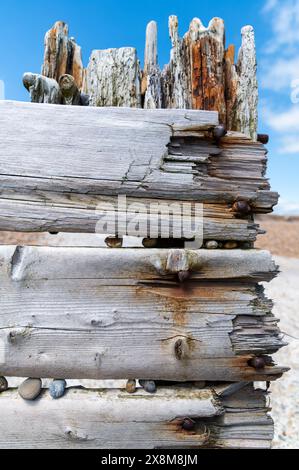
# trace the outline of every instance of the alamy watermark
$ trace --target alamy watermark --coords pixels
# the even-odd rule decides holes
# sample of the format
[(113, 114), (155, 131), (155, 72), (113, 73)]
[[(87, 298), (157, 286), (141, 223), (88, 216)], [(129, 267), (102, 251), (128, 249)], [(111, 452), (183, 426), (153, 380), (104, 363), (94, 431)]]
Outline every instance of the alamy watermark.
[(146, 238), (181, 239), (185, 240), (185, 248), (198, 249), (202, 247), (203, 241), (203, 204), (199, 203), (174, 201), (170, 203), (164, 201), (143, 203), (134, 201), (130, 203), (125, 195), (120, 195), (115, 203), (103, 203), (98, 206), (96, 210), (97, 223), (96, 226), (96, 233), (120, 238), (127, 236), (142, 238)]

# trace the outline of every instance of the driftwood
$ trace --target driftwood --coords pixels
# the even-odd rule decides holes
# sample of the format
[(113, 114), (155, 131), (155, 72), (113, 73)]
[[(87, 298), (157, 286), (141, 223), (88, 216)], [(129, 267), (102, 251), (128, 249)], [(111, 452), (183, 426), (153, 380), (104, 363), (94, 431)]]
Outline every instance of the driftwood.
[[(30, 405), (22, 400), (13, 389), (0, 394), (1, 420), (5, 433), (0, 434), (0, 448), (67, 448), (71, 449), (90, 448), (98, 449), (129, 448), (166, 449), (199, 448), (270, 448), (273, 435), (273, 422), (268, 413), (265, 392), (240, 384), (239, 390), (231, 395), (230, 386), (213, 387), (202, 390), (190, 387), (159, 388), (156, 395), (150, 396), (140, 389), (133, 396), (119, 390), (111, 390), (93, 391), (81, 389), (70, 389), (62, 399), (53, 401), (45, 390), (40, 399)], [(193, 428), (189, 431), (182, 429), (187, 418), (193, 423)]]
[[(62, 75), (68, 74), (73, 76), (79, 90), (91, 96), (91, 106), (101, 106), (142, 107), (146, 109), (170, 108), (213, 110), (219, 113), (220, 122), (226, 125), (229, 130), (241, 132), (256, 141), (258, 120), (257, 108), (258, 102), (257, 69), (254, 30), (250, 25), (242, 29), (242, 43), (235, 63), (235, 48), (231, 44), (226, 51), (225, 38), (225, 28), (223, 20), (216, 18), (212, 19), (206, 29), (198, 18), (192, 19), (189, 29), (181, 40), (178, 33), (178, 18), (172, 15), (169, 19), (169, 31), (172, 45), (170, 61), (161, 71), (159, 67), (157, 53), (158, 46), (157, 25), (153, 20), (147, 25), (144, 68), (141, 72), (136, 49), (130, 47), (93, 51), (87, 69), (83, 68), (80, 48), (73, 39), (68, 39), (68, 25), (58, 21), (45, 37), (45, 52), (42, 72), (44, 76), (58, 81)], [(35, 102), (44, 102), (42, 90)]]
[(37, 74), (29, 73), (25, 73), (23, 77), (23, 83), (25, 87), (30, 93), (31, 102), (36, 103), (61, 104), (62, 100), (61, 92), (58, 83), (53, 79)]
[(81, 54), (81, 48), (76, 43), (74, 38), (68, 38), (68, 26), (63, 22), (59, 21), (48, 31), (45, 37), (45, 43), (44, 62), (42, 68), (42, 75), (54, 79), (58, 82), (61, 76), (65, 74), (69, 74), (73, 76), (78, 88), (81, 90), (83, 86), (84, 71)]
[(86, 91), (90, 98), (91, 106), (112, 106), (135, 107), (141, 107), (140, 80), (140, 69), (136, 49), (127, 47), (118, 49), (111, 49), (100, 51), (93, 51), (89, 63), (86, 74)]
[[(176, 200), (204, 203), (204, 238), (215, 240), (254, 240), (258, 231), (251, 213), (242, 218), (232, 210), (235, 200), (247, 200), (252, 213), (269, 212), (276, 203), (279, 195), (270, 191), (269, 183), (264, 176), (267, 160), (264, 146), (238, 134), (230, 133), (218, 143), (213, 139), (211, 131), (218, 123), (217, 113), (201, 111), (165, 110), (145, 110), (117, 108), (86, 108), (40, 105), (10, 102), (1, 102), (0, 155), (1, 208), (0, 225), (1, 230), (34, 231), (62, 231), (93, 232), (99, 216), (95, 209), (101, 210), (105, 203), (117, 203), (117, 195), (126, 195), (131, 203), (142, 197), (146, 205), (144, 217), (146, 217), (150, 203), (160, 203), (159, 198), (171, 204)], [(173, 207), (176, 213), (181, 216), (181, 208)]]
[[(202, 380), (236, 381), (275, 380), (286, 370), (275, 366), (267, 360), (263, 369), (257, 370), (247, 364), (252, 357), (271, 354), (284, 345), (275, 319), (270, 313), (272, 305), (265, 297), (261, 288), (255, 285), (257, 279), (272, 279), (277, 269), (266, 252), (248, 252), (243, 259), (240, 251), (231, 258), (222, 250), (216, 253), (205, 250), (197, 252), (123, 249), (117, 252), (107, 249), (27, 248), (1, 247), (0, 289), (4, 291), (1, 297), (0, 332), (3, 362), (0, 367), (2, 375), (13, 376), (82, 378), (91, 379), (109, 379), (140, 378), (183, 381)], [(190, 280), (181, 286), (177, 280), (177, 273), (183, 267), (191, 272)], [(183, 352), (178, 356), (176, 346), (179, 340)], [(136, 356), (142, 357), (142, 361), (136, 361)]]

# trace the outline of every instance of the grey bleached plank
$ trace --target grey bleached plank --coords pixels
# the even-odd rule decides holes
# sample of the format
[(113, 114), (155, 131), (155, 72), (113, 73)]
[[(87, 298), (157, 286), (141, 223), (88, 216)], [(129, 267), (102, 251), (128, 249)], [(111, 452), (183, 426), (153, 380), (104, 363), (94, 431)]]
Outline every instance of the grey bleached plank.
[(112, 286), (116, 279), (133, 284), (143, 281), (147, 281), (160, 279), (173, 280), (173, 273), (168, 265), (168, 260), (174, 258), (185, 259), (191, 272), (191, 279), (214, 280), (245, 280), (257, 282), (273, 279), (279, 270), (269, 252), (261, 250), (181, 250), (153, 249), (149, 250), (134, 248), (118, 250), (103, 248), (65, 247), (33, 247), (1, 246), (0, 251), (0, 278), (2, 282), (45, 280), (89, 279), (102, 280), (104, 285)]
[[(275, 274), (276, 268), (267, 252), (249, 252), (241, 262), (241, 252), (235, 252), (234, 264), (240, 264), (239, 271), (233, 272), (227, 252), (168, 250), (125, 249), (117, 251), (107, 249), (27, 248), (1, 247), (0, 252), (0, 325), (1, 373), (8, 376), (54, 377), (98, 379), (123, 379), (129, 377), (144, 377), (164, 380), (223, 380), (242, 381), (278, 377), (284, 370), (270, 367), (258, 373), (246, 364), (253, 354), (273, 353), (283, 346), (276, 319), (270, 315), (272, 304), (254, 282), (240, 283), (242, 279), (255, 280), (255, 276), (263, 278), (261, 269), (265, 269), (265, 278)], [(176, 280), (176, 272), (187, 267), (200, 276), (181, 286)], [(176, 356), (177, 341), (183, 342), (183, 357)], [(142, 361), (136, 361), (136, 356), (142, 357)], [(227, 278), (219, 283), (220, 277)]]
[[(170, 203), (172, 199), (177, 200), (220, 204), (225, 220), (230, 207), (237, 198), (249, 200), (254, 212), (270, 212), (277, 199), (277, 195), (269, 190), (269, 185), (264, 176), (266, 161), (264, 147), (239, 134), (229, 133), (218, 149), (209, 132), (218, 122), (218, 116), (216, 112), (187, 110), (147, 110), (128, 108), (107, 108), (81, 107), (11, 102), (0, 102), (0, 179), (1, 191), (0, 230), (93, 232), (95, 223), (95, 208), (110, 197), (110, 202), (115, 202), (117, 195), (121, 194), (132, 198), (163, 199)], [(212, 218), (207, 220), (206, 229), (207, 238), (254, 240), (258, 229), (250, 219), (240, 221), (231, 214), (231, 225), (223, 223), (222, 231)], [(173, 154), (178, 154), (176, 162)]]
[[(264, 391), (254, 391), (251, 386), (246, 389), (247, 396), (236, 394), (236, 400), (232, 397), (228, 408), (226, 401), (219, 396), (213, 387), (202, 390), (190, 387), (159, 388), (156, 394), (151, 396), (140, 390), (134, 395), (128, 395), (125, 391), (115, 390), (94, 391), (79, 389), (70, 389), (62, 399), (54, 401), (49, 396), (45, 390), (41, 397), (33, 403), (24, 402), (13, 389), (0, 395), (1, 421), (5, 430), (0, 436), (0, 448), (59, 448), (80, 449), (95, 448), (100, 449), (125, 448), (175, 448), (215, 448), (219, 447), (230, 448), (269, 448), (273, 434), (273, 421), (269, 418)], [(195, 420), (195, 429), (191, 432), (182, 430), (182, 420), (189, 416)]]

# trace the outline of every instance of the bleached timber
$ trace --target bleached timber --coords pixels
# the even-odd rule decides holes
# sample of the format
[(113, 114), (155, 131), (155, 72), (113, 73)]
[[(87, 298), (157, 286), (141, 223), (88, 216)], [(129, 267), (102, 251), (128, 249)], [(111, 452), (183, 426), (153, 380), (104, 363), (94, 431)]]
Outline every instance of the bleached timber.
[[(216, 255), (205, 250), (197, 252), (123, 249), (118, 252), (109, 249), (25, 248), (2, 247), (1, 252), (1, 310), (0, 317), (1, 357), (6, 358), (0, 369), (5, 376), (26, 375), (32, 377), (60, 377), (82, 379), (119, 379), (140, 377), (151, 379), (187, 381), (194, 380), (228, 380), (232, 381), (275, 380), (286, 370), (271, 364), (258, 372), (247, 364), (253, 354), (271, 354), (284, 345), (275, 319), (270, 313), (272, 305), (255, 284), (257, 277), (270, 278), (276, 274), (276, 268), (266, 252), (248, 252), (235, 273), (229, 257), (221, 251)], [(182, 266), (195, 274), (188, 283), (181, 285), (176, 280), (177, 271)], [(220, 266), (227, 277), (226, 281), (213, 281), (219, 274)], [(178, 357), (176, 350), (178, 341), (182, 344), (184, 353)], [(241, 257), (241, 252), (235, 252), (235, 265)], [(248, 284), (239, 284), (241, 279), (248, 279)], [(136, 355), (142, 357), (142, 361), (136, 361)]]
[(84, 69), (82, 61), (82, 55), (80, 46), (77, 45), (75, 39), (68, 37), (68, 25), (62, 21), (58, 21), (45, 35), (44, 46), (44, 61), (42, 67), (42, 75), (49, 78), (53, 79), (57, 82), (59, 82), (60, 77), (65, 74), (69, 74), (73, 76), (79, 89), (81, 90), (83, 86), (84, 74)]
[[(134, 441), (134, 448), (158, 449), (207, 448), (270, 448), (273, 432), (273, 422), (268, 413), (265, 392), (243, 385), (236, 393), (229, 392), (230, 387), (218, 387), (201, 390), (190, 387), (159, 388), (156, 395), (150, 396), (140, 389), (132, 396), (121, 390), (112, 390), (92, 391), (80, 389), (70, 389), (62, 400), (52, 400), (45, 390), (39, 400), (29, 405), (20, 398), (13, 389), (0, 395), (1, 422), (6, 431), (0, 435), (0, 448), (51, 448), (94, 449), (131, 448)], [(193, 431), (186, 431), (182, 429), (183, 420), (188, 417), (194, 419), (195, 427)]]
[(160, 198), (170, 203), (175, 200), (205, 203), (204, 212), (206, 219), (204, 226), (205, 239), (255, 240), (258, 229), (251, 217), (237, 218), (230, 209), (235, 200), (240, 198), (249, 201), (253, 212), (270, 212), (277, 201), (277, 194), (270, 191), (269, 183), (264, 176), (267, 158), (264, 146), (238, 134), (230, 133), (217, 145), (209, 135), (218, 122), (217, 112), (187, 110), (149, 110), (122, 108), (104, 108), (65, 106), (11, 102), (0, 102), (0, 160), (1, 206), (0, 229), (5, 230), (28, 231), (55, 231), (94, 232), (98, 214), (94, 211), (106, 202), (115, 204), (117, 195), (125, 195), (133, 202), (142, 197), (147, 206), (145, 210), (147, 216), (149, 202), (158, 203)]

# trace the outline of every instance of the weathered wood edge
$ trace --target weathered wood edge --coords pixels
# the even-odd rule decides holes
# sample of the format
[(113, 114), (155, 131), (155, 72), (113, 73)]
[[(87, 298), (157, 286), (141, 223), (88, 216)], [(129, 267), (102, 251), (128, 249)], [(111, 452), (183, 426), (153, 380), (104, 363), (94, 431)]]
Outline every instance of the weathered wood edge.
[[(250, 385), (225, 398), (212, 387), (202, 390), (190, 387), (159, 388), (156, 395), (150, 396), (139, 390), (133, 396), (119, 390), (92, 391), (83, 389), (69, 389), (64, 397), (57, 401), (52, 400), (45, 390), (39, 399), (32, 403), (24, 402), (13, 389), (0, 394), (1, 418), (5, 432), (0, 439), (0, 448), (36, 448), (40, 447), (53, 448), (168, 448), (225, 448), (242, 447), (247, 448), (270, 447), (273, 434), (273, 422), (268, 414), (265, 392), (255, 390)], [(182, 423), (185, 418), (193, 418), (195, 426), (193, 431), (183, 431)], [(47, 426), (41, 430), (46, 416)]]

